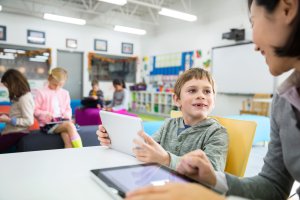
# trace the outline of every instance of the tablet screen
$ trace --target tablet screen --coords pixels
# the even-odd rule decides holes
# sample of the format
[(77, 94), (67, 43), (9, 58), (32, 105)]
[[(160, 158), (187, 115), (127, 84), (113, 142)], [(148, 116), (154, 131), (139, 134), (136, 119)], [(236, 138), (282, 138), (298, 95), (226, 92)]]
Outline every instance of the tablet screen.
[(155, 164), (140, 164), (142, 165), (137, 165), (120, 167), (92, 170), (94, 174), (109, 186), (114, 188), (123, 193), (137, 189), (145, 186), (154, 185), (154, 186), (163, 185), (170, 182), (179, 182), (183, 183), (188, 182), (193, 181), (178, 174), (174, 171), (166, 167)]

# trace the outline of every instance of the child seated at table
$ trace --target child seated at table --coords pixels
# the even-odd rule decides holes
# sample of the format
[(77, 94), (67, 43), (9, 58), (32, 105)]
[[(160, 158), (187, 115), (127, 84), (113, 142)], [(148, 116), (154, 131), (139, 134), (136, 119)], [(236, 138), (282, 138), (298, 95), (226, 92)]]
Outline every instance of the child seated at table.
[[(144, 140), (144, 142), (137, 140), (133, 142), (140, 147), (132, 149), (135, 154), (137, 159), (144, 162), (153, 162), (168, 166), (173, 169), (176, 169), (176, 166), (183, 155), (194, 150), (199, 149), (203, 150), (210, 160), (215, 170), (224, 171), (228, 148), (228, 136), (225, 128), (220, 125), (216, 120), (208, 117), (215, 104), (215, 87), (214, 81), (210, 74), (206, 70), (199, 68), (192, 68), (192, 69), (185, 71), (177, 80), (175, 85), (173, 99), (175, 103), (182, 112), (182, 117), (176, 118), (166, 119), (164, 125), (154, 134), (152, 138), (144, 132), (139, 132), (139, 134)], [(101, 145), (109, 146), (110, 144), (109, 133), (107, 133), (104, 126), (100, 125), (97, 134)]]
[[(51, 70), (51, 72), (48, 77), (48, 84), (43, 88), (37, 91), (35, 98), (35, 109), (34, 114), (39, 122), (40, 127), (43, 132), (50, 134), (59, 134), (63, 140), (66, 148), (75, 148), (82, 147), (81, 139), (72, 120), (72, 111), (70, 105), (70, 96), (68, 91), (62, 88), (67, 80), (67, 70), (58, 67)], [(47, 126), (50, 122), (54, 122), (56, 121), (61, 121), (61, 123), (57, 123), (54, 127)]]

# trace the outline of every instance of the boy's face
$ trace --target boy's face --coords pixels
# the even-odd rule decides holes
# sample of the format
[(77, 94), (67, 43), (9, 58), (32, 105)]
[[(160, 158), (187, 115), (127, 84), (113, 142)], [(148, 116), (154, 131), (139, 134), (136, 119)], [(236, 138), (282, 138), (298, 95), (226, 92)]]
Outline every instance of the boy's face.
[(98, 91), (99, 89), (99, 85), (98, 84), (94, 84), (92, 87), (92, 88), (94, 91)]
[(206, 119), (209, 114), (213, 108), (214, 107), (215, 97), (212, 86), (209, 81), (205, 78), (202, 79), (192, 79), (186, 82), (183, 86), (181, 90), (180, 98), (178, 98), (175, 94), (174, 99), (174, 100), (177, 106), (180, 107), (184, 117), (188, 117), (189, 120), (196, 121)]

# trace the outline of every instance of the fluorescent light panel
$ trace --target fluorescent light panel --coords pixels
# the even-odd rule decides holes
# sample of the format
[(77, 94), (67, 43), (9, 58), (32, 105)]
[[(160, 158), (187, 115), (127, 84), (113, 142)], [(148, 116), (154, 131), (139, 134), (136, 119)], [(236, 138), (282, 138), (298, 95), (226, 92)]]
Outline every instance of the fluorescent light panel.
[(160, 15), (162, 15), (174, 18), (183, 20), (188, 21), (195, 21), (197, 20), (197, 16), (182, 12), (177, 11), (175, 10), (164, 8), (162, 8), (159, 12)]
[(113, 4), (120, 5), (122, 6), (126, 4), (127, 2), (127, 0), (97, 0), (100, 1)]
[(57, 21), (67, 23), (75, 24), (80, 25), (84, 25), (86, 24), (86, 20), (76, 18), (68, 17), (58, 15), (48, 14), (50, 13), (45, 13), (44, 15), (44, 19), (55, 21)]
[(2, 10), (2, 6), (0, 4), (0, 12)]
[(146, 31), (142, 29), (140, 29), (128, 27), (117, 25), (115, 25), (114, 30), (116, 31), (129, 33), (134, 34), (141, 35), (145, 35), (146, 33)]

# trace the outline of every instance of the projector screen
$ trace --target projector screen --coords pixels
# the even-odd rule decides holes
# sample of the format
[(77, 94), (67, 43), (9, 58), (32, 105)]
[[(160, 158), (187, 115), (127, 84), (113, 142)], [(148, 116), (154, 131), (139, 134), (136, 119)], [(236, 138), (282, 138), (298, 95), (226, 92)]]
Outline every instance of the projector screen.
[(240, 44), (228, 46), (218, 47), (213, 48), (212, 53), (212, 74), (216, 81), (217, 88), (217, 92), (224, 93), (244, 94), (263, 93), (273, 93), (273, 91), (275, 80), (270, 73), (264, 57), (258, 52), (254, 51), (254, 43), (243, 43), (245, 44)]

